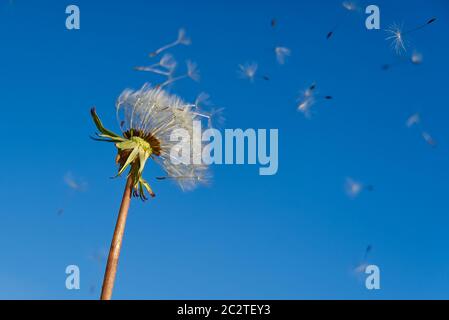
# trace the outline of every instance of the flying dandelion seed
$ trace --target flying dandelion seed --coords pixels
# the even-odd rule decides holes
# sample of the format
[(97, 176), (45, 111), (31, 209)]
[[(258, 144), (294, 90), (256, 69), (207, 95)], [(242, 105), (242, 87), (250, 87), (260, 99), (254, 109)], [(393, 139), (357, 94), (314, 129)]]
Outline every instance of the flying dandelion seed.
[(187, 39), (186, 33), (184, 29), (179, 29), (178, 33), (178, 37), (177, 40), (158, 49), (149, 54), (150, 57), (154, 57), (160, 54), (160, 53), (178, 45), (190, 45), (191, 43), (191, 41), (188, 37)]
[(134, 68), (135, 70), (140, 71), (151, 72), (157, 74), (158, 74), (169, 77), (172, 75), (177, 65), (177, 62), (171, 54), (164, 54), (159, 62), (154, 64), (150, 66), (139, 66)]
[(407, 119), (406, 124), (407, 128), (411, 128), (415, 126), (420, 125), (418, 128), (421, 132), (421, 135), (425, 142), (431, 146), (435, 148), (438, 145), (435, 139), (426, 131), (422, 129), (421, 122), (421, 118), (420, 114), (416, 113), (415, 113)]
[(203, 109), (203, 106), (207, 106), (209, 110), (208, 112), (197, 113), (197, 115), (207, 119), (208, 125), (209, 127), (220, 128), (223, 124), (225, 120), (223, 114), (224, 108), (219, 108), (211, 107), (212, 103), (210, 100), (209, 94), (201, 92), (197, 97), (193, 106), (197, 108)]
[(357, 5), (353, 2), (349, 1), (344, 1), (342, 4), (342, 5), (346, 10), (350, 11), (354, 11), (358, 9)]
[(302, 113), (303, 113), (306, 118), (311, 118), (312, 114), (312, 108), (316, 103), (317, 101), (322, 100), (329, 100), (333, 99), (333, 97), (329, 95), (322, 96), (317, 94), (316, 90), (316, 84), (314, 83), (305, 90), (301, 92), (300, 97), (296, 100), (299, 101), (297, 109)]
[(237, 72), (240, 78), (249, 80), (250, 82), (254, 82), (255, 77), (256, 78), (262, 79), (269, 82), (270, 78), (268, 75), (263, 75), (259, 76), (257, 73), (258, 69), (258, 64), (255, 62), (246, 62), (244, 65), (240, 64), (238, 69)]
[(363, 274), (368, 266), (368, 263), (362, 263), (358, 265), (354, 270), (355, 273), (358, 274)]
[(404, 31), (403, 26), (396, 23), (389, 27), (386, 31), (389, 36), (385, 39), (391, 42), (391, 46), (398, 55), (404, 54), (407, 50), (407, 44), (408, 42), (405, 37), (413, 33), (426, 27), (436, 21), (436, 18), (432, 18), (426, 22), (426, 23), (412, 29)]
[(366, 248), (364, 256), (364, 258), (362, 259), (366, 260), (367, 260), (367, 259), (373, 248), (372, 245), (368, 245)]
[(374, 189), (375, 188), (371, 185), (365, 185), (357, 181), (352, 178), (347, 178), (346, 181), (345, 185), (345, 189), (346, 193), (349, 197), (354, 198), (358, 197), (362, 191), (366, 190), (367, 191), (373, 191)]
[(83, 181), (85, 180), (75, 178), (72, 172), (67, 172), (64, 176), (64, 181), (67, 186), (73, 190), (78, 191), (85, 191), (87, 188), (87, 182)]
[(430, 134), (426, 132), (422, 132), (422, 136), (426, 143), (433, 147), (433, 148), (437, 147), (437, 143)]
[(357, 265), (354, 269), (354, 273), (359, 274), (363, 274), (368, 266), (369, 265), (368, 260), (369, 256), (371, 253), (373, 248), (372, 245), (368, 245), (365, 250), (363, 257), (362, 262)]
[(420, 53), (416, 51), (414, 51), (410, 59), (410, 60), (413, 64), (418, 65), (422, 63), (423, 61), (423, 55)]
[(188, 62), (187, 60), (187, 70), (188, 68), (187, 75), (188, 77), (195, 81), (199, 81), (200, 80), (200, 76), (197, 64), (189, 60)]
[(186, 63), (187, 67), (187, 71), (186, 74), (175, 77), (172, 77), (170, 74), (166, 81), (159, 86), (163, 88), (168, 85), (180, 80), (184, 79), (189, 78), (195, 81), (199, 81), (200, 79), (200, 74), (198, 69), (197, 64), (189, 60)]
[(210, 96), (210, 95), (204, 92), (201, 92), (197, 97), (195, 100), (194, 106), (196, 107), (209, 106), (211, 105)]
[(346, 10), (343, 15), (341, 19), (339, 19), (336, 25), (327, 33), (326, 38), (328, 40), (331, 38), (340, 27), (346, 19), (348, 15), (349, 15), (353, 12), (357, 11), (359, 9), (358, 5), (354, 2), (349, 1), (346, 1), (342, 2), (342, 7)]
[(396, 24), (394, 24), (386, 30), (387, 34), (389, 34), (389, 35), (386, 39), (387, 41), (391, 41), (391, 45), (395, 52), (400, 55), (401, 54), (406, 51), (406, 49), (404, 37), (402, 29), (402, 26), (400, 26)]
[(194, 158), (201, 158), (201, 148), (197, 151), (190, 152), (188, 163), (178, 160), (176, 155), (171, 154), (171, 150), (177, 146), (178, 142), (170, 140), (173, 130), (180, 130), (189, 133), (190, 139), (189, 144), (193, 145), (193, 135), (194, 121), (203, 121), (196, 106), (192, 112), (192, 104), (185, 103), (180, 97), (168, 93), (159, 87), (155, 88), (147, 85), (138, 90), (125, 90), (117, 100), (116, 109), (120, 124), (123, 120), (121, 136), (105, 128), (97, 114), (95, 108), (91, 108), (91, 115), (98, 131), (95, 140), (113, 143), (117, 149), (116, 161), (119, 166), (117, 176), (121, 176), (128, 168), (127, 181), (109, 254), (102, 290), (101, 299), (110, 300), (112, 293), (126, 220), (132, 196), (147, 200), (146, 192), (152, 197), (156, 196), (148, 183), (142, 176), (147, 160), (150, 159), (160, 165), (170, 179), (174, 180), (183, 190), (191, 190), (201, 183), (206, 183), (209, 176), (208, 167), (203, 164), (195, 164)]
[(244, 78), (249, 80), (252, 82), (253, 82), (255, 77), (256, 77), (256, 73), (258, 68), (258, 64), (254, 62), (250, 63), (246, 63), (243, 65), (239, 65), (239, 69), (238, 72), (241, 78)]
[(362, 185), (358, 182), (354, 181), (352, 178), (348, 178), (346, 182), (346, 186), (345, 187), (347, 195), (354, 198), (358, 196), (362, 190), (363, 189)]
[(276, 47), (275, 49), (275, 53), (277, 61), (280, 65), (284, 65), (285, 63), (286, 57), (290, 56), (291, 55), (291, 51), (289, 48), (283, 47)]
[(218, 128), (222, 128), (225, 121), (225, 118), (223, 114), (225, 109), (226, 108), (218, 108), (212, 107), (208, 113), (207, 120), (208, 118), (208, 126), (211, 127)]
[(384, 64), (382, 67), (382, 70), (387, 71), (402, 64), (406, 63), (410, 63), (414, 65), (419, 65), (422, 63), (423, 59), (423, 55), (417, 51), (415, 50), (409, 57), (402, 59), (401, 57), (401, 60), (395, 63), (388, 64)]
[(420, 115), (419, 113), (415, 113), (407, 119), (406, 124), (407, 127), (410, 128), (420, 123), (421, 119), (420, 120)]

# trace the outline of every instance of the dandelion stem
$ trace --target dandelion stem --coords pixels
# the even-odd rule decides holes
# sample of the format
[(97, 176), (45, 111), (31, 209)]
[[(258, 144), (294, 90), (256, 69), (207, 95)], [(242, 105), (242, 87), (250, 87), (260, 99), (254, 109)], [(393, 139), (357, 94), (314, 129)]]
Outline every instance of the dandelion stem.
[(118, 262), (121, 248), (124, 231), (132, 194), (133, 179), (130, 175), (127, 180), (117, 220), (113, 237), (111, 244), (106, 268), (103, 283), (101, 296), (101, 300), (110, 300), (111, 298), (115, 280)]

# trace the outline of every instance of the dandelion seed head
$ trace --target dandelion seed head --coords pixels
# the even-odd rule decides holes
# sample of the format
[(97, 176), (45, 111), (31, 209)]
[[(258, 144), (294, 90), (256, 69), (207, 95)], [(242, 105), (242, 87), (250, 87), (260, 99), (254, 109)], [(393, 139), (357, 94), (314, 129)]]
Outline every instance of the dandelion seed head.
[(279, 46), (275, 48), (276, 60), (277, 58), (278, 63), (282, 65), (285, 64), (286, 57), (290, 56), (291, 55), (291, 51), (289, 48), (283, 47), (279, 47)]
[[(143, 137), (149, 139), (150, 144), (157, 144), (156, 146), (152, 145), (154, 151), (152, 158), (161, 166), (168, 176), (173, 178), (183, 190), (190, 190), (200, 183), (205, 182), (205, 178), (208, 174), (208, 167), (203, 164), (195, 164), (193, 160), (196, 156), (201, 158), (201, 154), (195, 154), (194, 148), (190, 155), (190, 160), (186, 163), (177, 163), (176, 155), (172, 155), (172, 151), (179, 143), (179, 141), (171, 141), (170, 137), (175, 130), (181, 130), (187, 133), (190, 138), (190, 145), (193, 146), (193, 127), (194, 121), (202, 121), (202, 119), (198, 114), (198, 112), (193, 112), (192, 104), (188, 104), (176, 95), (168, 93), (162, 89), (146, 85), (138, 90), (133, 90), (127, 89), (121, 94), (117, 101), (117, 109), (119, 114), (119, 118), (124, 122), (124, 133), (132, 131)], [(195, 107), (195, 111), (199, 109)]]

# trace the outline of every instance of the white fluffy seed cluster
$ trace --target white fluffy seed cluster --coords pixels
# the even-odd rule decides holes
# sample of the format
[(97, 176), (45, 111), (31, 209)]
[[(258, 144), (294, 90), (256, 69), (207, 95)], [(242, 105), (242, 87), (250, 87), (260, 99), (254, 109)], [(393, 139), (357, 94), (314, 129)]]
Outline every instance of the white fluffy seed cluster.
[(179, 161), (173, 161), (176, 155), (171, 154), (171, 151), (180, 141), (171, 141), (170, 137), (174, 130), (180, 129), (186, 131), (190, 136), (190, 146), (193, 146), (193, 125), (194, 121), (201, 121), (208, 117), (200, 112), (198, 106), (185, 103), (182, 99), (175, 95), (169, 93), (158, 87), (152, 87), (147, 84), (138, 90), (132, 90), (128, 89), (122, 92), (117, 101), (116, 106), (117, 115), (123, 133), (132, 129), (142, 131), (145, 135), (150, 134), (158, 140), (161, 148), (161, 152), (160, 156), (152, 155), (152, 158), (159, 163), (167, 174), (165, 178), (175, 180), (183, 190), (190, 190), (200, 183), (207, 182), (209, 175), (207, 166), (203, 164), (195, 164), (193, 161), (194, 157), (201, 159), (201, 154), (194, 154), (195, 151), (201, 153), (203, 145), (203, 141), (195, 143), (202, 143), (200, 151), (190, 147), (190, 159), (189, 163), (179, 163)]

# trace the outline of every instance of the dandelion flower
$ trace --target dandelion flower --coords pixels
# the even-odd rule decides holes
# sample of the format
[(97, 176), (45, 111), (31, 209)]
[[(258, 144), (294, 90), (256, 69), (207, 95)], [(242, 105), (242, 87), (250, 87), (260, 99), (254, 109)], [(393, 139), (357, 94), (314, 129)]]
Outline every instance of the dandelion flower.
[(286, 57), (291, 55), (291, 51), (289, 48), (283, 47), (276, 47), (275, 50), (276, 58), (279, 64), (283, 65), (285, 62)]
[[(149, 184), (142, 176), (146, 163), (150, 159), (160, 165), (170, 179), (174, 180), (184, 190), (191, 190), (200, 183), (206, 183), (209, 176), (207, 166), (203, 164), (196, 164), (195, 159), (201, 159), (202, 142), (193, 141), (194, 120), (202, 121), (197, 112), (192, 111), (192, 105), (185, 102), (178, 96), (168, 93), (159, 87), (153, 87), (146, 85), (138, 90), (125, 90), (117, 100), (116, 109), (122, 133), (117, 134), (105, 128), (93, 107), (91, 115), (98, 131), (96, 140), (113, 143), (117, 150), (118, 177), (122, 175), (128, 169), (126, 185), (110, 251), (102, 289), (102, 300), (111, 298), (126, 219), (132, 195), (146, 201), (146, 192), (152, 197), (156, 196)], [(187, 160), (180, 158), (179, 153), (173, 152), (177, 150), (178, 141), (172, 141), (170, 137), (174, 130), (182, 130), (190, 135), (190, 147), (200, 142), (201, 148), (192, 148)]]
[(149, 54), (150, 57), (154, 57), (166, 50), (176, 46), (179, 45), (189, 45), (191, 44), (191, 40), (186, 35), (186, 31), (183, 29), (179, 29), (178, 33), (178, 37), (177, 40), (162, 47), (156, 50)]

